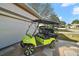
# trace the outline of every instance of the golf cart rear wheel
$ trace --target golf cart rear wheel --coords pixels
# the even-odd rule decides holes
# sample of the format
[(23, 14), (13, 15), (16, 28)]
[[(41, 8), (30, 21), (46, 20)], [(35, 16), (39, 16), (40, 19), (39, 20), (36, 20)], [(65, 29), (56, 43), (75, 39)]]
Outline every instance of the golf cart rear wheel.
[(32, 55), (34, 53), (35, 49), (33, 45), (27, 45), (24, 52), (25, 55), (28, 56)]

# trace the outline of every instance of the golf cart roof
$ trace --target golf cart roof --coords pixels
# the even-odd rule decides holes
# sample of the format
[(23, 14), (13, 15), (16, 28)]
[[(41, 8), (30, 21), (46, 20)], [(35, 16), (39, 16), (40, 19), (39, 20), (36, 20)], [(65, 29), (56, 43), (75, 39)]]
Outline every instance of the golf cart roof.
[(59, 23), (51, 21), (48, 21), (51, 19), (36, 19), (38, 20), (33, 20), (33, 22), (36, 22), (46, 24), (59, 24)]

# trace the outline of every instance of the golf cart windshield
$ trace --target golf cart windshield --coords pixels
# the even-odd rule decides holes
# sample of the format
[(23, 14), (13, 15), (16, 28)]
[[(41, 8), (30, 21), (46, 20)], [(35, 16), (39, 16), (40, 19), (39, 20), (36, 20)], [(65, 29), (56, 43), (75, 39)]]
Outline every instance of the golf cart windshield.
[(26, 31), (26, 36), (28, 34), (32, 36), (34, 32), (37, 32), (37, 29), (36, 31), (38, 24), (37, 22), (32, 22), (34, 23), (30, 23), (30, 25), (29, 25), (27, 30)]
[[(33, 20), (33, 22), (30, 26), (28, 32), (26, 34), (34, 35), (39, 32), (45, 33), (43, 32), (49, 32), (49, 31), (53, 33), (54, 31), (55, 30), (43, 27), (39, 27), (39, 25), (40, 23), (45, 24), (55, 24), (55, 22), (44, 20)], [(56, 24), (58, 24), (57, 22)]]

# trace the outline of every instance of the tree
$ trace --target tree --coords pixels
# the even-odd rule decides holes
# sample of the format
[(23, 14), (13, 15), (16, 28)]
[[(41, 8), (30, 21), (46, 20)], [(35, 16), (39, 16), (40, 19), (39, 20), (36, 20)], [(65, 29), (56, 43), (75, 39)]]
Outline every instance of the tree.
[(73, 24), (79, 24), (79, 20), (75, 19), (77, 20), (73, 20), (72, 23)]
[(63, 28), (67, 27), (66, 26), (66, 22), (64, 21), (60, 21), (60, 26)]
[[(30, 6), (39, 14), (45, 19), (47, 19), (48, 21), (52, 21), (56, 23), (59, 23), (59, 19), (55, 13), (52, 7), (51, 8), (51, 4), (47, 3), (28, 3), (29, 7)], [(48, 20), (48, 19), (49, 19), (50, 20)]]
[(51, 10), (50, 5), (49, 3), (28, 3), (28, 5), (32, 7), (36, 12), (39, 12), (37, 13), (44, 17), (46, 17), (50, 15), (51, 14)]
[(66, 22), (64, 21), (60, 21), (61, 26), (62, 25), (66, 25)]
[(54, 21), (53, 22), (59, 23), (60, 21), (58, 17), (56, 16), (58, 15), (53, 14), (55, 15), (51, 14), (50, 18)]

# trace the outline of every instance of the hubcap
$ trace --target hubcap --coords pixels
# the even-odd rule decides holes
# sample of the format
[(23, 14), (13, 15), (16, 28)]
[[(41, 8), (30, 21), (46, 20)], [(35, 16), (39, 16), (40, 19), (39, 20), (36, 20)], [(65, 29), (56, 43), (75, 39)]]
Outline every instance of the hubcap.
[(29, 55), (33, 54), (34, 50), (35, 49), (31, 46), (26, 48), (25, 53), (27, 55)]

